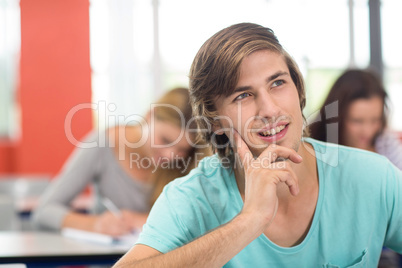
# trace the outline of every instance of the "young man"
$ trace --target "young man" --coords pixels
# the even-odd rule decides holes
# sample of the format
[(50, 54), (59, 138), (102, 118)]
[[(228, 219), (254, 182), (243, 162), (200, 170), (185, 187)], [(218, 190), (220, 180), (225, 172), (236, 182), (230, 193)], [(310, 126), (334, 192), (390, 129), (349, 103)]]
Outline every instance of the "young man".
[(241, 23), (224, 29), (213, 36), (202, 46), (193, 63), (190, 73), (190, 84), (193, 108), (197, 117), (201, 135), (214, 146), (218, 154), (202, 161), (198, 167), (185, 177), (174, 181), (166, 187), (153, 208), (137, 244), (117, 263), (116, 267), (212, 267), (376, 267), (383, 245), (402, 253), (402, 173), (380, 155), (360, 150), (319, 142), (309, 138), (303, 138), (303, 110), (305, 103), (305, 94), (303, 80), (296, 64), (282, 47), (271, 30), (255, 24)]

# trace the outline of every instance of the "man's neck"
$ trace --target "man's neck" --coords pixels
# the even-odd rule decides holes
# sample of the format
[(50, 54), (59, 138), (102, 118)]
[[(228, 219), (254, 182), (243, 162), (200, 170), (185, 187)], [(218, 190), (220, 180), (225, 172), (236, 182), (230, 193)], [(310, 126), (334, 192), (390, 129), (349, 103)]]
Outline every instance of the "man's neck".
[[(302, 142), (298, 152), (302, 156), (303, 160), (301, 164), (296, 164), (288, 160), (294, 172), (295, 176), (297, 176), (300, 190), (296, 197), (290, 193), (289, 188), (285, 183), (279, 183), (277, 186), (278, 207), (275, 217), (264, 233), (273, 243), (283, 247), (290, 247), (300, 244), (305, 238), (311, 226), (313, 219), (318, 199), (319, 188), (317, 167), (315, 155), (313, 148), (309, 143)], [(245, 185), (244, 172), (236, 169), (235, 174), (237, 182), (243, 201), (245, 200)]]

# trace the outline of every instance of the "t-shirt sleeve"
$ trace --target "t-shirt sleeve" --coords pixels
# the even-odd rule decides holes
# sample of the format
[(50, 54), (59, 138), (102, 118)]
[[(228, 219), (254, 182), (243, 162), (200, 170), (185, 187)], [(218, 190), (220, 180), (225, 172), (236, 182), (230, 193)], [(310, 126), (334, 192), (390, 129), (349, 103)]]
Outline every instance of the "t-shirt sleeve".
[(402, 171), (390, 164), (390, 167), (388, 168), (387, 187), (386, 199), (388, 210), (389, 223), (384, 245), (389, 248), (397, 252), (402, 254)]
[(183, 221), (181, 215), (177, 212), (181, 211), (192, 212), (186, 208), (188, 208), (188, 204), (185, 197), (182, 192), (174, 189), (169, 189), (171, 185), (167, 185), (157, 200), (152, 208), (146, 223), (136, 243), (146, 245), (155, 249), (163, 253), (166, 253), (187, 243), (194, 239), (190, 234), (190, 233)]

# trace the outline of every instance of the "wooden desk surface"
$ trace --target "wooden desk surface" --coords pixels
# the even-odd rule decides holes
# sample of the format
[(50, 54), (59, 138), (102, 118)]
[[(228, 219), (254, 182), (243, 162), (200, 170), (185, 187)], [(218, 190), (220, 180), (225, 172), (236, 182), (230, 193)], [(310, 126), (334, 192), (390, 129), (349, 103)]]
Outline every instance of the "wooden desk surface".
[(0, 231), (0, 263), (13, 263), (15, 262), (29, 264), (46, 264), (50, 263), (57, 264), (86, 264), (113, 263), (117, 261), (128, 249), (127, 245), (107, 245), (84, 241), (79, 240), (62, 236), (58, 233), (44, 232), (28, 232), (6, 231)]

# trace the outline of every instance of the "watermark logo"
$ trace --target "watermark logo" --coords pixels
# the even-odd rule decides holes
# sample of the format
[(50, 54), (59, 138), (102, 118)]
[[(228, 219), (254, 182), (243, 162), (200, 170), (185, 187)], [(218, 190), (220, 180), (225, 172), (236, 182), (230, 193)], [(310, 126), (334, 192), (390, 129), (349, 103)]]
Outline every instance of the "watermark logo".
[[(268, 144), (261, 143), (255, 144), (249, 137), (257, 131), (252, 128), (257, 120), (261, 126), (268, 126), (276, 122), (288, 120), (290, 118), (284, 115), (277, 118), (267, 118), (260, 116), (251, 116), (244, 120), (242, 106), (238, 104), (235, 123), (231, 117), (222, 115), (214, 117), (212, 122), (207, 118), (201, 116), (197, 116), (190, 118), (187, 123), (184, 116), (180, 110), (173, 105), (167, 104), (151, 104), (150, 107), (151, 116), (146, 117), (136, 114), (132, 114), (128, 116), (122, 115), (107, 115), (108, 113), (116, 111), (116, 105), (112, 103), (108, 105), (104, 100), (97, 103), (85, 103), (74, 106), (66, 115), (64, 126), (67, 139), (75, 146), (84, 149), (88, 149), (98, 147), (116, 147), (116, 137), (105, 135), (104, 130), (98, 129), (98, 139), (91, 141), (81, 141), (74, 136), (71, 128), (72, 122), (76, 113), (84, 109), (91, 109), (99, 120), (98, 125), (104, 125), (108, 128), (118, 124), (124, 126), (135, 124), (141, 128), (141, 138), (135, 142), (130, 142), (124, 131), (119, 131), (119, 160), (125, 160), (129, 155), (130, 167), (140, 167), (147, 168), (160, 166), (164, 165), (166, 168), (179, 166), (187, 168), (190, 162), (198, 159), (187, 159), (173, 155), (157, 159), (149, 158), (140, 158), (139, 154), (126, 153), (126, 148), (139, 148), (149, 142), (152, 148), (171, 148), (179, 143), (184, 137), (191, 146), (197, 149), (204, 149), (210, 145), (202, 144), (195, 143), (194, 135), (202, 133), (210, 133), (212, 138), (211, 141), (215, 148), (225, 148), (232, 145), (233, 137), (233, 129), (241, 130), (244, 129), (251, 135), (244, 135), (243, 139), (250, 148), (265, 148)], [(153, 111), (159, 107), (170, 109), (176, 113), (181, 122), (181, 133), (176, 139), (166, 144), (159, 144), (155, 142), (156, 138), (156, 120)], [(307, 119), (307, 123), (304, 127), (321, 122), (325, 122), (327, 139), (337, 144), (339, 129), (339, 123), (327, 120), (337, 118), (339, 113), (338, 108), (338, 101), (325, 106), (325, 113), (322, 117), (319, 111), (311, 114)], [(314, 155), (321, 161), (325, 161), (332, 166), (337, 166), (339, 158), (337, 148), (332, 144), (328, 144), (326, 149), (331, 147), (331, 150), (317, 151), (308, 146), (304, 145), (308, 152)], [(261, 159), (261, 162), (251, 161), (255, 164), (264, 167), (271, 165), (273, 160), (265, 159)], [(189, 126), (194, 126), (194, 121), (204, 120), (206, 129), (196, 129)], [(221, 144), (216, 142), (216, 137), (223, 134), (229, 135), (227, 141)], [(222, 162), (230, 160), (221, 158)], [(329, 151), (331, 152), (331, 157), (328, 156)]]

